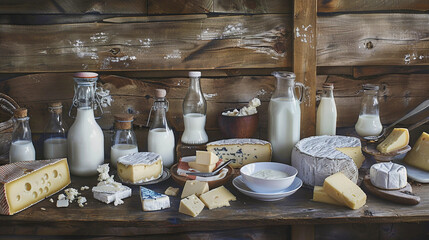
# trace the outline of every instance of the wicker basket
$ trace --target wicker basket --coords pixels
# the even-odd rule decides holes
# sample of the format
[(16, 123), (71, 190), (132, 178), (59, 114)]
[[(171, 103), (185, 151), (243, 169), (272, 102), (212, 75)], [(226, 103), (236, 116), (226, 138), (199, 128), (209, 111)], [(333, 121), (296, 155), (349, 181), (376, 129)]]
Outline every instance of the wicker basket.
[(13, 113), (14, 109), (19, 108), (19, 106), (12, 98), (7, 95), (0, 93), (0, 114), (6, 114), (9, 118), (10, 116), (9, 120), (2, 122), (0, 122), (0, 164), (5, 163), (8, 161), (9, 156), (8, 156), (10, 145), (12, 139), (13, 125)]

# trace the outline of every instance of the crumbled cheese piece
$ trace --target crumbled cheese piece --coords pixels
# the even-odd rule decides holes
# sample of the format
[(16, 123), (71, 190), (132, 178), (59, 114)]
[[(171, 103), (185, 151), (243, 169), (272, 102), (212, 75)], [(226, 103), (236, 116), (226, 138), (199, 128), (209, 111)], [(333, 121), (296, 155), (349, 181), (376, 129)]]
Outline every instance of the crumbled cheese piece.
[(84, 203), (88, 202), (86, 201), (88, 200), (84, 197), (80, 197), (82, 196), (78, 197), (77, 204), (78, 202), (79, 207), (84, 207)]
[(43, 211), (47, 211), (45, 210), (47, 209), (42, 207), (41, 210)]
[(62, 200), (66, 199), (66, 196), (63, 194), (59, 194), (58, 196), (58, 200)]
[(63, 191), (66, 193), (67, 197), (67, 198), (71, 204), (74, 200), (75, 200), (78, 195), (80, 195), (80, 194), (77, 189), (71, 188), (69, 188)]
[(100, 181), (105, 181), (109, 179), (110, 178), (109, 173), (109, 166), (107, 162), (106, 164), (100, 165), (98, 166), (97, 171), (99, 172), (99, 176), (97, 180)]
[(60, 199), (62, 200), (58, 200), (56, 204), (56, 207), (59, 208), (68, 207), (69, 205), (69, 201), (66, 199)]
[(249, 105), (245, 106), (239, 110), (238, 109), (234, 109), (233, 111), (222, 112), (222, 115), (227, 116), (245, 116), (252, 115), (257, 113), (257, 109), (256, 108), (262, 104), (258, 98), (254, 98), (247, 104)]
[(87, 186), (82, 186), (80, 189), (82, 191), (87, 190), (90, 188)]
[(54, 200), (51, 198), (48, 200), (52, 203), (54, 203)]
[(114, 206), (116, 206), (124, 203), (125, 202), (121, 199), (117, 197), (116, 197), (114, 202)]

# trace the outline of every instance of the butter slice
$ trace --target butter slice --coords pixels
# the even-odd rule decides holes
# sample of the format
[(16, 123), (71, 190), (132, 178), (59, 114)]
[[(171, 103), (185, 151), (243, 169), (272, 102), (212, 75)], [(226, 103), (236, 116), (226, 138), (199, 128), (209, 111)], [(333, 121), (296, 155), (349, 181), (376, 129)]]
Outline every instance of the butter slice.
[(342, 206), (344, 204), (342, 204), (329, 196), (324, 190), (322, 186), (314, 186), (313, 197), (313, 201), (325, 203)]
[(195, 162), (201, 165), (211, 165), (215, 164), (219, 161), (219, 157), (214, 154), (214, 153), (206, 151), (196, 151), (196, 160)]
[(190, 216), (195, 217), (202, 211), (204, 207), (204, 203), (196, 196), (195, 195), (191, 195), (186, 198), (182, 199), (179, 206), (179, 212)]
[(409, 141), (409, 134), (408, 129), (404, 128), (394, 128), (392, 132), (390, 133), (386, 139), (377, 146), (377, 150), (378, 150), (382, 153), (387, 153), (395, 151), (400, 149), (403, 148), (408, 145)]
[(206, 173), (211, 172), (215, 169), (216, 165), (217, 164), (207, 165), (202, 165), (195, 162), (188, 162), (189, 167), (199, 171), (201, 172), (205, 172)]
[(426, 171), (429, 171), (429, 134), (425, 132), (423, 132), (415, 144), (412, 149), (406, 156), (404, 159), (404, 162), (412, 166), (422, 169)]
[(184, 188), (182, 192), (181, 198), (184, 198), (194, 194), (197, 196), (201, 196), (200, 195), (209, 191), (209, 186), (207, 182), (202, 182), (195, 180), (187, 180), (185, 184)]
[(117, 164), (117, 169), (118, 175), (122, 181), (134, 184), (151, 181), (157, 179), (162, 176), (163, 168), (162, 160), (160, 155), (152, 152), (139, 152), (124, 156), (119, 158)]
[(324, 182), (323, 188), (326, 193), (335, 200), (352, 209), (358, 209), (362, 207), (366, 203), (367, 195), (363, 192), (361, 188), (354, 183), (341, 172), (338, 172), (326, 178)]
[(211, 190), (201, 195), (200, 198), (209, 209), (219, 208), (225, 206), (230, 206), (229, 201), (235, 201), (236, 197), (229, 191), (223, 186), (219, 187)]

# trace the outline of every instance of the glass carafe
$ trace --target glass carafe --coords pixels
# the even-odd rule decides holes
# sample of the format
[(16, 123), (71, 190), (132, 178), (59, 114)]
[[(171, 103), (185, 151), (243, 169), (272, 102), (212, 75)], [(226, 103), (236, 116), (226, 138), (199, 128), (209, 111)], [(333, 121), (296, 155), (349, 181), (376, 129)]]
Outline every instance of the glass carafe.
[(363, 87), (364, 95), (362, 99), (360, 112), (358, 120), (355, 126), (355, 129), (358, 134), (363, 137), (368, 136), (376, 136), (380, 134), (383, 128), (380, 119), (379, 113), (379, 109), (378, 96), (379, 86), (370, 84), (364, 84)]
[(95, 120), (94, 115), (94, 110), (95, 104), (98, 104), (95, 94), (98, 75), (97, 73), (87, 72), (82, 72), (74, 74), (74, 79), (76, 84), (72, 108), (74, 105), (77, 109), (77, 112), (75, 120), (68, 133), (68, 157), (70, 170), (73, 175), (84, 176), (91, 176), (97, 174), (97, 166), (104, 163), (104, 136), (102, 130)]
[(205, 131), (206, 115), (207, 105), (200, 86), (200, 80), (201, 72), (189, 72), (190, 82), (189, 88), (184, 100), (183, 105), (183, 109), (184, 123), (185, 129), (181, 139), (182, 143), (195, 145), (202, 144), (208, 142), (208, 137)]
[[(301, 83), (295, 83), (295, 74), (292, 72), (285, 72), (284, 71), (271, 73), (277, 78), (277, 85), (269, 104), (268, 119), (269, 117), (268, 126), (268, 137), (273, 149), (273, 160), (279, 162), (290, 164), (291, 162), (291, 154), (293, 147), (300, 139), (300, 125), (301, 117), (300, 104), (302, 100), (304, 85)], [(299, 89), (300, 98), (298, 100), (295, 96), (295, 88)]]
[(132, 128), (133, 115), (127, 114), (118, 114), (114, 116), (115, 120), (115, 125), (114, 133), (112, 139), (110, 159), (111, 159), (111, 165), (116, 168), (117, 164), (117, 160), (121, 157), (126, 155), (138, 152), (137, 140), (134, 132)]
[(169, 105), (167, 99), (165, 98), (166, 94), (166, 89), (156, 89), (155, 100), (151, 111), (155, 112), (154, 113), (154, 119), (150, 127), (148, 135), (148, 151), (157, 153), (161, 155), (164, 167), (170, 167), (174, 164), (174, 159), (175, 139), (173, 131), (169, 126), (167, 119), (166, 114)]
[(29, 124), (29, 118), (27, 115), (27, 109), (23, 108), (19, 108), (14, 110), (14, 129), (12, 135), (12, 140), (9, 153), (9, 159), (10, 163), (21, 161), (30, 161), (35, 160), (35, 149), (32, 140), (31, 130)]
[(62, 119), (62, 109), (63, 107), (61, 102), (57, 102), (49, 104), (48, 108), (50, 115), (49, 119), (44, 131), (44, 159), (67, 158), (67, 147), (66, 126)]
[(320, 103), (317, 110), (316, 133), (317, 136), (324, 135), (336, 135), (337, 111), (333, 93), (334, 85), (331, 83), (323, 83), (323, 90), (321, 98)]

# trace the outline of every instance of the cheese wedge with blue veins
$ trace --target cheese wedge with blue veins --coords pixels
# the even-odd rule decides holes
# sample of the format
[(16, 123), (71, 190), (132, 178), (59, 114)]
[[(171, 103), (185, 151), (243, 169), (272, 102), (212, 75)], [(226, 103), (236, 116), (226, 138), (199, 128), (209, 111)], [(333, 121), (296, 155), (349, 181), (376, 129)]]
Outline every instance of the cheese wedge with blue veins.
[(170, 207), (170, 201), (168, 196), (164, 194), (161, 194), (149, 189), (144, 187), (140, 187), (140, 194), (143, 211), (155, 211), (165, 209)]

